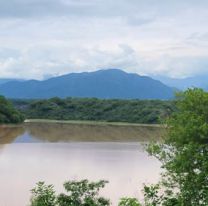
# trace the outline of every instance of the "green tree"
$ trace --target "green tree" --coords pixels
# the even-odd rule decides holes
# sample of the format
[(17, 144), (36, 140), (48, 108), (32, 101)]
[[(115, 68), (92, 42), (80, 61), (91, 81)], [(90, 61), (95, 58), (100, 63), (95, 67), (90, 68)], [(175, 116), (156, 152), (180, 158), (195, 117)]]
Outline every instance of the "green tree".
[(104, 187), (107, 182), (107, 181), (102, 180), (97, 182), (90, 182), (87, 180), (82, 180), (80, 181), (69, 181), (65, 183), (64, 182), (64, 187), (67, 193), (68, 194), (62, 193), (56, 196), (52, 185), (47, 185), (46, 186), (44, 182), (39, 182), (34, 189), (31, 190), (32, 194), (31, 200), (30, 202), (30, 206), (109, 206), (111, 202), (107, 199), (103, 197), (99, 196), (99, 193), (100, 189)]
[(162, 162), (162, 165), (165, 171), (162, 175), (162, 179), (160, 184), (158, 187), (152, 186), (146, 186), (144, 189), (146, 200), (146, 205), (180, 206), (208, 206), (208, 93), (207, 93), (200, 89), (190, 89), (182, 93), (179, 93), (176, 100), (177, 112), (172, 115), (168, 122), (168, 133), (161, 144), (153, 144), (149, 146), (148, 151)]
[(45, 185), (45, 183), (43, 182), (39, 182), (34, 189), (31, 190), (32, 194), (31, 201), (31, 206), (55, 206), (56, 204), (56, 197), (54, 189), (52, 185)]
[(107, 182), (107, 181), (102, 180), (97, 182), (90, 182), (87, 180), (83, 180), (81, 181), (69, 181), (64, 184), (64, 187), (67, 192), (67, 194), (63, 194), (63, 193), (58, 196), (58, 205), (63, 206), (106, 206), (110, 205), (110, 204), (109, 200), (99, 196), (99, 193), (100, 189), (104, 187)]
[(23, 121), (24, 120), (24, 116), (18, 111), (13, 107), (12, 103), (5, 98), (6, 97), (0, 96), (0, 123), (19, 123)]
[(142, 206), (138, 201), (136, 198), (132, 198), (126, 197), (127, 198), (122, 198), (119, 203), (118, 206)]

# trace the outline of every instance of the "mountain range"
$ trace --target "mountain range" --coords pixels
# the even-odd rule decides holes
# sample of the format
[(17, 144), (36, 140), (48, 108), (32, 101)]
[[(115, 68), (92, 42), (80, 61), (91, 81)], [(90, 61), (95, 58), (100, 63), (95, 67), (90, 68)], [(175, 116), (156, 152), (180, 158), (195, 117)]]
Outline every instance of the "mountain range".
[(14, 81), (14, 79), (0, 79), (0, 85), (11, 81)]
[(0, 94), (5, 96), (9, 98), (39, 99), (44, 98), (59, 97), (63, 98), (68, 97), (91, 97), (107, 99), (113, 98), (122, 99), (169, 99), (173, 98), (174, 94), (174, 89), (166, 85), (159, 81), (146, 76), (141, 76), (137, 74), (131, 73), (127, 73), (121, 70), (117, 69), (109, 69), (107, 70), (99, 70), (94, 72), (72, 73), (66, 75), (55, 77), (45, 80), (41, 81), (35, 80), (19, 81), (15, 81), (9, 80), (3, 83), (0, 79)]
[(206, 75), (198, 75), (196, 76), (185, 78), (180, 79), (167, 77), (165, 76), (153, 76), (151, 77), (160, 81), (168, 86), (176, 88), (180, 90), (187, 90), (185, 89), (196, 87), (201, 88), (205, 90), (208, 90), (208, 76)]

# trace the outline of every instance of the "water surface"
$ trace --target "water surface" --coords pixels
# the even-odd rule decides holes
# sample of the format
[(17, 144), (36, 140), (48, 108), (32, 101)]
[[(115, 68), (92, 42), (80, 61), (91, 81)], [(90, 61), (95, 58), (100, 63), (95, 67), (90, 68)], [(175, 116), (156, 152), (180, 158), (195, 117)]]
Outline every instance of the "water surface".
[(53, 183), (58, 191), (63, 191), (62, 184), (67, 180), (72, 179), (79, 180), (85, 178), (93, 180), (105, 179), (111, 181), (103, 191), (103, 195), (111, 198), (114, 206), (120, 197), (125, 196), (141, 197), (141, 190), (143, 183), (152, 183), (156, 182), (159, 176), (160, 168), (160, 163), (155, 159), (148, 156), (144, 149), (144, 144), (148, 141), (159, 138), (162, 134), (161, 128), (151, 127), (123, 126), (95, 125), (57, 124), (35, 123), (28, 123), (17, 126), (0, 126), (0, 133), (0, 205), (5, 206), (23, 206), (29, 204), (30, 190), (38, 181), (46, 181), (46, 183)]

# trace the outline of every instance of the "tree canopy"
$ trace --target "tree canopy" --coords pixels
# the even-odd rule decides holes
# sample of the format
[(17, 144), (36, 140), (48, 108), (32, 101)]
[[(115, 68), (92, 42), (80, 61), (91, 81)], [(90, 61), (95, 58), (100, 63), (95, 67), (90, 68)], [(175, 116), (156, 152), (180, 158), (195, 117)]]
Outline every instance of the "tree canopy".
[(12, 103), (5, 98), (6, 97), (0, 96), (0, 123), (19, 123), (23, 121), (24, 120), (24, 116), (18, 111), (13, 107)]
[(100, 189), (104, 187), (107, 182), (107, 181), (102, 180), (97, 182), (89, 182), (89, 181), (85, 179), (86, 180), (76, 181), (68, 181), (64, 183), (64, 186), (66, 193), (63, 193), (56, 195), (52, 185), (47, 185), (46, 186), (44, 182), (41, 182), (37, 183), (36, 187), (32, 189), (31, 206), (109, 206), (111, 202), (107, 199), (99, 195), (99, 193)]
[[(147, 198), (150, 203), (149, 205), (178, 206), (208, 206), (208, 93), (200, 89), (190, 89), (186, 91), (178, 94), (176, 104), (178, 111), (168, 120), (168, 133), (162, 144), (154, 144), (149, 147), (149, 152), (160, 160), (165, 170), (163, 174), (161, 183), (156, 186), (146, 187)], [(154, 201), (149, 199), (148, 194), (150, 191), (154, 193)], [(156, 200), (157, 204), (152, 203)], [(161, 191), (163, 191), (161, 195)]]
[(39, 100), (13, 100), (14, 105), (29, 119), (45, 119), (68, 120), (80, 120), (99, 121), (118, 122), (141, 123), (160, 123), (172, 113), (175, 109), (174, 103), (170, 101), (152, 100), (129, 100), (107, 99), (85, 98), (71, 98), (61, 99), (57, 97), (51, 99)]

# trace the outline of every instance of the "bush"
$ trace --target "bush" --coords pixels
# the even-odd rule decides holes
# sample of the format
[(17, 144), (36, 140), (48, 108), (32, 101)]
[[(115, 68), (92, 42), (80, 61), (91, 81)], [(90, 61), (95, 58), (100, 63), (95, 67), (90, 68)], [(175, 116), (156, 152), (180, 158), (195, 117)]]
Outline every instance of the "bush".
[(90, 182), (87, 180), (83, 180), (81, 181), (69, 181), (65, 183), (64, 182), (64, 187), (67, 193), (68, 194), (62, 193), (56, 196), (52, 185), (47, 185), (46, 186), (44, 182), (41, 182), (37, 183), (37, 185), (32, 191), (31, 203), (30, 206), (107, 206), (111, 205), (109, 200), (104, 198), (104, 197), (99, 196), (99, 193), (100, 189), (104, 187), (107, 182), (107, 181), (102, 180), (97, 182)]

